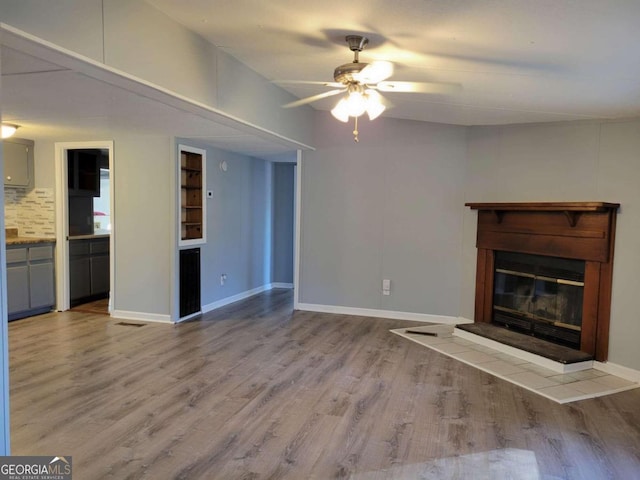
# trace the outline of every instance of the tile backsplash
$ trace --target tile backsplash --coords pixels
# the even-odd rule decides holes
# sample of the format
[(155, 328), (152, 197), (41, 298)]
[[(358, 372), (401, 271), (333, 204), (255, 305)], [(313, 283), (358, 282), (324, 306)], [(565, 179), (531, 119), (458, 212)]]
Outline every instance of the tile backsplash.
[(7, 187), (5, 185), (5, 228), (18, 228), (20, 236), (33, 237), (55, 237), (55, 207), (54, 190), (51, 188), (35, 188), (29, 191), (24, 189)]

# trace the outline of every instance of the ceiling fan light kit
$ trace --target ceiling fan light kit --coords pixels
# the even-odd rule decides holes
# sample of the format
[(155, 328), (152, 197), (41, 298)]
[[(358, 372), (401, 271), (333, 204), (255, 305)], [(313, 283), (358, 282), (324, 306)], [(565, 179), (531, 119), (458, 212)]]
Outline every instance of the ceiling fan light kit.
[(357, 120), (366, 112), (370, 120), (374, 120), (387, 109), (383, 98), (378, 91), (405, 93), (409, 92), (420, 93), (449, 93), (459, 90), (460, 86), (456, 84), (446, 84), (414, 82), (402, 82), (386, 81), (393, 73), (393, 63), (386, 61), (375, 61), (371, 63), (360, 63), (359, 54), (370, 41), (365, 37), (360, 35), (348, 35), (345, 39), (350, 49), (355, 54), (352, 62), (336, 67), (334, 71), (334, 82), (289, 81), (280, 83), (318, 84), (334, 87), (334, 89), (320, 94), (298, 100), (283, 106), (287, 108), (303, 105), (331, 96), (346, 93), (337, 103), (331, 111), (332, 115), (340, 121), (346, 123), (352, 116), (355, 122), (354, 139), (358, 143)]

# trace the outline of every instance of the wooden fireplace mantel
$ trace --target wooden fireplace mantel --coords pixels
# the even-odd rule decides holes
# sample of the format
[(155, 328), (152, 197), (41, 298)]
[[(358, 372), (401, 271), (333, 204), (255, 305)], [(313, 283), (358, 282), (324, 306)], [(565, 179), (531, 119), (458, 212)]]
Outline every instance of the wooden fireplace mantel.
[(604, 212), (618, 209), (620, 205), (616, 203), (598, 202), (529, 202), (525, 203), (468, 203), (464, 204), (474, 210), (491, 211), (496, 217), (500, 224), (505, 212), (562, 212), (569, 223), (570, 227), (576, 227), (580, 214), (584, 212)]
[(573, 211), (600, 212), (612, 209), (616, 209), (621, 205), (617, 203), (597, 202), (525, 202), (521, 203), (467, 203), (464, 205), (476, 210), (516, 211)]
[(477, 246), (478, 256), (476, 281), (475, 322), (491, 322), (493, 313), (494, 251), (507, 251), (585, 260), (585, 280), (583, 310), (583, 320), (580, 350), (594, 355), (597, 361), (606, 361), (608, 353), (610, 308), (616, 213), (620, 205), (616, 203), (598, 202), (533, 202), (529, 203), (466, 203), (465, 205), (478, 212)]

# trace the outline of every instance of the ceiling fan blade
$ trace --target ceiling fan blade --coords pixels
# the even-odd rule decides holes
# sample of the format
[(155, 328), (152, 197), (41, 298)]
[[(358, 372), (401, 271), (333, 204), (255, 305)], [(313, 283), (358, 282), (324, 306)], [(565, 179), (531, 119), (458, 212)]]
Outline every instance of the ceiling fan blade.
[(393, 74), (394, 68), (393, 63), (386, 61), (375, 61), (369, 64), (358, 73), (354, 74), (354, 79), (364, 84), (376, 84), (388, 78)]
[(364, 91), (367, 95), (383, 105), (388, 108), (392, 106), (394, 105), (385, 97), (379, 93), (376, 89), (372, 88), (369, 88)]
[(404, 92), (427, 93), (455, 93), (462, 90), (462, 85), (455, 83), (425, 82), (388, 81), (382, 81), (377, 84), (376, 87), (379, 91), (388, 92)]
[(334, 88), (341, 88), (345, 86), (341, 83), (335, 82), (311, 81), (295, 80), (273, 80), (272, 83), (280, 85), (319, 85)]
[(339, 90), (332, 90), (316, 95), (308, 97), (283, 105), (283, 108), (291, 108), (307, 104), (324, 98), (336, 95), (342, 93), (346, 92), (346, 89), (341, 89)]

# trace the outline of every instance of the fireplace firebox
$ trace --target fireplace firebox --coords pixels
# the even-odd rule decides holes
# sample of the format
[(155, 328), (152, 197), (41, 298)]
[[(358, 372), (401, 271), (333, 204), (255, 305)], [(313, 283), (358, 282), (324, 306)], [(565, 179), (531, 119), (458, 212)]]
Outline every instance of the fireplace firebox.
[(471, 208), (478, 211), (476, 293), (474, 321), (494, 324), (570, 347), (592, 355), (599, 361), (607, 360), (613, 259), (616, 215), (619, 204), (599, 202), (564, 202), (560, 203), (466, 203)]
[(509, 252), (497, 251), (495, 255), (493, 310), (492, 323), (500, 325), (563, 345), (579, 349), (582, 318), (585, 262), (581, 260), (568, 259)]

